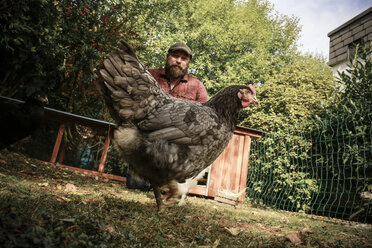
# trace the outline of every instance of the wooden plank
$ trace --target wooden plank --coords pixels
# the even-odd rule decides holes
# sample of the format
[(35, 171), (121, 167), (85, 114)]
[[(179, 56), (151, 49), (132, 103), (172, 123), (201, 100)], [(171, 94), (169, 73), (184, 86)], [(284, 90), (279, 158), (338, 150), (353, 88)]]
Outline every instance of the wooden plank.
[(114, 128), (116, 124), (108, 122), (91, 118), (66, 112), (58, 110), (45, 107), (45, 119), (48, 120), (60, 122), (68, 122), (75, 123), (93, 128), (97, 130), (107, 130), (108, 127)]
[(107, 135), (104, 146), (101, 156), (98, 172), (103, 173), (104, 169), (105, 162), (107, 157), (107, 153), (109, 148), (110, 141), (112, 133), (110, 127), (108, 129)]
[(82, 174), (86, 174), (87, 175), (103, 177), (109, 179), (124, 182), (126, 182), (126, 177), (119, 176), (110, 174), (102, 173), (97, 172), (99, 171), (95, 171), (79, 168), (70, 166), (61, 164), (58, 164), (58, 166), (69, 169), (70, 170), (76, 171)]
[(253, 138), (261, 138), (264, 134), (264, 132), (257, 130), (252, 129), (240, 126), (237, 126), (235, 130), (234, 131), (235, 134), (241, 134), (247, 136), (247, 135)]
[(241, 169), (240, 176), (240, 182), (239, 193), (242, 192), (241, 196), (239, 197), (239, 201), (244, 201), (245, 199), (245, 194), (247, 182), (247, 177), (249, 165), (249, 158), (251, 146), (251, 142), (252, 138), (249, 136), (245, 136), (244, 143), (243, 156)]
[(217, 196), (213, 199), (216, 201), (227, 204), (235, 206), (236, 204), (237, 206), (237, 202), (236, 200), (232, 200), (224, 197)]
[(62, 143), (61, 151), (59, 157), (58, 161), (60, 164), (64, 162), (63, 161), (65, 153), (66, 147), (65, 143)]
[(240, 176), (241, 156), (239, 153), (240, 148), (243, 144), (243, 140), (244, 136), (240, 135), (234, 134), (227, 147), (216, 160), (213, 164), (210, 175), (210, 181), (208, 191), (208, 196), (212, 197), (216, 196), (218, 190), (224, 189), (237, 192), (239, 188)]
[(213, 197), (215, 197), (217, 191), (220, 186), (221, 182), (221, 178), (225, 177), (224, 176), (222, 169), (223, 169), (223, 166), (222, 166), (224, 162), (225, 153), (227, 153), (229, 149), (229, 147), (232, 142), (232, 140), (231, 139), (227, 147), (226, 148), (214, 162), (212, 165), (211, 172), (209, 176), (210, 178), (209, 186), (208, 191), (208, 196)]
[(59, 128), (55, 144), (50, 161), (50, 163), (51, 163), (55, 164), (59, 149), (62, 139), (65, 128), (65, 123), (61, 123)]
[(197, 185), (197, 186), (192, 187), (189, 191), (190, 194), (194, 194), (198, 195), (207, 196), (207, 187), (205, 186), (201, 186)]
[(237, 135), (239, 144), (238, 142), (236, 145), (234, 157), (235, 159), (230, 167), (232, 167), (234, 173), (230, 175), (230, 181), (232, 182), (231, 186), (228, 190), (234, 193), (239, 193), (240, 185), (240, 176), (243, 157), (244, 151), (244, 144), (245, 136), (243, 135)]

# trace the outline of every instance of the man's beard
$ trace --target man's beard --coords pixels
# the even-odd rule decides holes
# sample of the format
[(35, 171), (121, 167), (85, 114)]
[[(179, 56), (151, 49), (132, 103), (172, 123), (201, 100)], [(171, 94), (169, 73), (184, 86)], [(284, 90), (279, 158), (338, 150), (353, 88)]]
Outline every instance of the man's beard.
[(166, 74), (168, 78), (177, 78), (182, 77), (187, 74), (188, 68), (187, 66), (185, 69), (181, 69), (181, 67), (176, 65), (171, 66), (167, 61), (165, 67)]

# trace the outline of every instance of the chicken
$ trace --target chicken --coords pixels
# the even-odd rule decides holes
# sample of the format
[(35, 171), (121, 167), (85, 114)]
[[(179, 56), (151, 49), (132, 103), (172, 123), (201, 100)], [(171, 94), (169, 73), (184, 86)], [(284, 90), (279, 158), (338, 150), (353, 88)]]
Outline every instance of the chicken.
[(44, 105), (49, 103), (46, 94), (40, 91), (37, 91), (26, 99), (25, 103), (16, 103), (7, 99), (0, 99), (0, 150), (1, 150), (13, 143), (14, 143), (24, 138), (29, 135), (39, 127), (43, 121), (44, 113)]
[(118, 43), (119, 49), (112, 52), (98, 71), (102, 79), (97, 81), (97, 85), (105, 99), (111, 115), (117, 125), (114, 131), (113, 138), (123, 158), (130, 166), (130, 171), (150, 183), (153, 189), (158, 209), (162, 210), (164, 206), (159, 187), (166, 186), (169, 190), (170, 194), (166, 202), (170, 202), (179, 195), (177, 185), (179, 183), (184, 183), (186, 179), (194, 177), (213, 162), (229, 143), (236, 125), (240, 109), (247, 107), (251, 104), (257, 105), (256, 92), (253, 85), (236, 85), (228, 87), (218, 92), (215, 96), (205, 103), (193, 102), (175, 98), (167, 94), (139, 61), (133, 50), (124, 40)]

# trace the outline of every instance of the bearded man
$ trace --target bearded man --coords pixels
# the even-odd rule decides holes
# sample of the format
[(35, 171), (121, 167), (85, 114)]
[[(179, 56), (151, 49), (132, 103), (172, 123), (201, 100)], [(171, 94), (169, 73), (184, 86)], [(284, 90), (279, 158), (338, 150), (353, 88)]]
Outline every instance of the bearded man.
[[(192, 58), (192, 51), (187, 45), (181, 42), (178, 42), (169, 48), (166, 58), (165, 68), (157, 69), (149, 69), (150, 74), (157, 80), (159, 84), (166, 92), (174, 97), (187, 100), (200, 102), (202, 103), (208, 101), (208, 94), (202, 82), (199, 80), (187, 74), (189, 65)], [(142, 191), (149, 191), (151, 188), (150, 184), (137, 178), (133, 178), (129, 170), (127, 170), (127, 176), (126, 184), (129, 189), (139, 189)]]
[(202, 82), (199, 80), (187, 74), (188, 70), (189, 64), (192, 58), (192, 51), (185, 43), (179, 42), (170, 47), (167, 54), (166, 59), (165, 68), (159, 69), (150, 69), (148, 70), (166, 92), (174, 97), (187, 100), (200, 102), (202, 103), (208, 101), (208, 94)]

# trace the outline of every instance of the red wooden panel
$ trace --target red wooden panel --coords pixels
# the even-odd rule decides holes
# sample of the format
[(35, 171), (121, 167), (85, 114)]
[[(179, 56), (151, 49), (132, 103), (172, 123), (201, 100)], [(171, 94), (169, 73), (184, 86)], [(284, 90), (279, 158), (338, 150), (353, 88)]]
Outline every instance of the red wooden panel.
[(200, 195), (207, 196), (207, 187), (205, 186), (195, 185), (197, 186), (192, 187), (189, 191), (190, 194), (195, 194)]
[(244, 149), (244, 136), (240, 135), (234, 134), (228, 145), (221, 155), (217, 159), (212, 166), (210, 177), (210, 182), (208, 190), (208, 196), (215, 197), (218, 190), (227, 190), (238, 194), (240, 187), (241, 167), (243, 159)]
[(62, 139), (65, 128), (65, 124), (61, 122), (58, 133), (56, 140), (56, 141), (52, 154), (50, 162), (54, 164), (56, 161), (56, 160), (60, 146)]
[(244, 201), (247, 182), (247, 177), (249, 165), (249, 159), (251, 144), (251, 137), (249, 136), (245, 136), (244, 141), (244, 149), (242, 162), (240, 176), (240, 181), (239, 194), (241, 191), (241, 196), (239, 197), (239, 201)]
[(94, 176), (98, 176), (103, 177), (108, 179), (113, 180), (124, 182), (126, 182), (126, 177), (123, 177), (115, 175), (103, 173), (97, 172), (99, 171), (95, 171), (79, 168), (70, 166), (61, 164), (58, 164), (58, 166), (66, 168), (70, 170), (77, 171), (80, 173)]
[(103, 150), (101, 156), (98, 172), (103, 173), (106, 159), (107, 158), (107, 154), (109, 147), (111, 137), (112, 133), (110, 129), (111, 128), (109, 128), (105, 142)]

